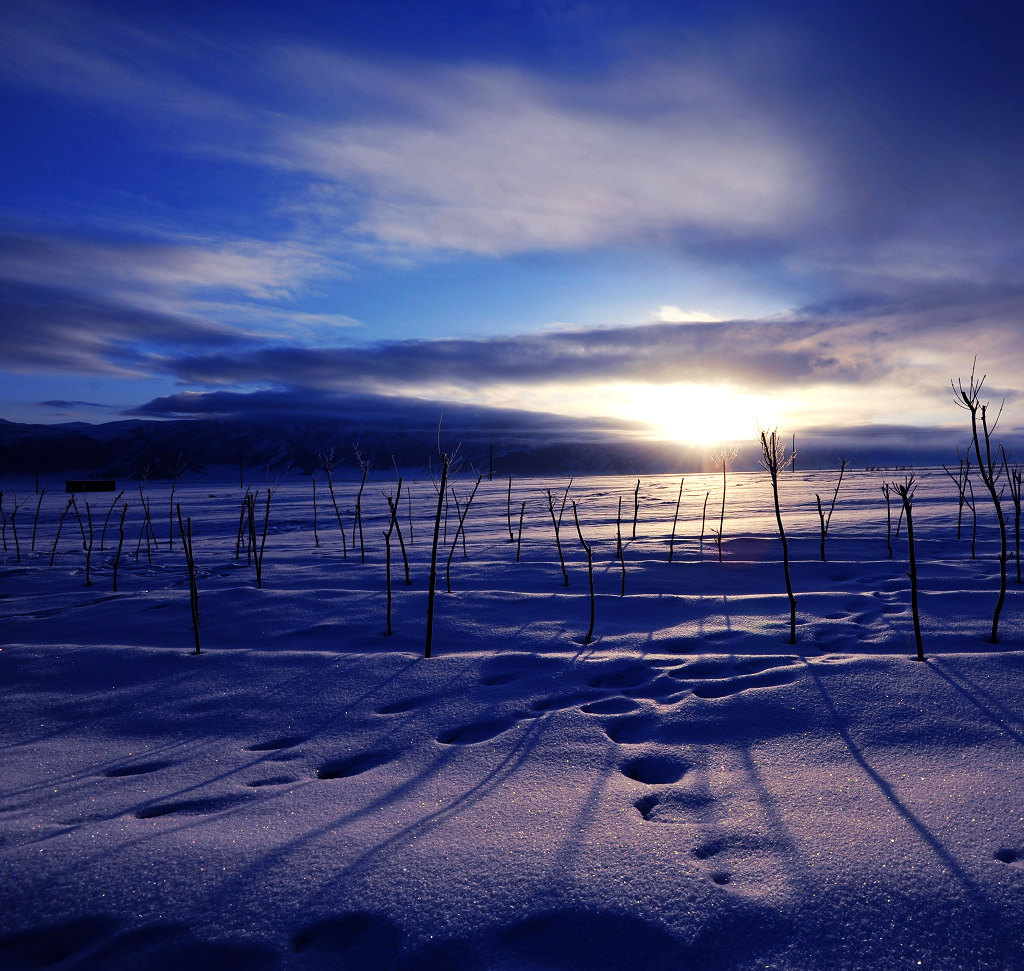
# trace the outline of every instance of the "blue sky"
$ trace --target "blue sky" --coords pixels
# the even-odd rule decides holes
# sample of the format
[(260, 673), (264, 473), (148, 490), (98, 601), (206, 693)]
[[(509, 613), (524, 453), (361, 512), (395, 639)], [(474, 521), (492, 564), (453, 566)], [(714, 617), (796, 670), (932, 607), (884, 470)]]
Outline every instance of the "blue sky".
[(948, 380), (969, 374), (975, 354), (1008, 425), (1024, 425), (1024, 179), (1024, 13), (1010, 3), (451, 2), (197, 3), (34, 3), (0, 8), (0, 128), (5, 146), (0, 183), (0, 418), (49, 422), (206, 413), (230, 400), (233, 413), (273, 392), (292, 405), (333, 394), (374, 393), (651, 422), (652, 433), (700, 441), (752, 435), (757, 422), (785, 428), (958, 425)]

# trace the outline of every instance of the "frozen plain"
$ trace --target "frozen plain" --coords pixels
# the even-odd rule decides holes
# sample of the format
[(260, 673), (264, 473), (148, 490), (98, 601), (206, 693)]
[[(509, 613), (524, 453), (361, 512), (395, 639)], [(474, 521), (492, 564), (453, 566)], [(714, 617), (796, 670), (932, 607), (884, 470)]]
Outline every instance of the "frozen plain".
[[(594, 641), (584, 644), (589, 617), (586, 561), (567, 505), (561, 533), (570, 585), (564, 587), (545, 492), (559, 505), (567, 480), (513, 479), (512, 526), (526, 501), (520, 563), (507, 529), (507, 480), (482, 481), (451, 562), (452, 593), (445, 592), (445, 564), (457, 527), (453, 502), (440, 562), (431, 659), (423, 658), (434, 488), (426, 479), (403, 488), (402, 523), (413, 583), (406, 587), (398, 545), (392, 550), (394, 634), (386, 635), (383, 531), (393, 479), (371, 476), (363, 497), (365, 565), (352, 534), (356, 481), (335, 481), (349, 548), (346, 559), (325, 479), (319, 478), (316, 546), (310, 478), (279, 482), (271, 507), (261, 589), (236, 541), (242, 489), (236, 481), (185, 475), (175, 493), (194, 529), (204, 653), (193, 657), (188, 582), (180, 541), (168, 550), (170, 484), (147, 484), (159, 548), (135, 558), (142, 508), (132, 482), (117, 594), (111, 588), (116, 513), (99, 551), (99, 529), (113, 496), (90, 497), (97, 531), (88, 587), (80, 531), (70, 516), (49, 566), (63, 496), (55, 483), (44, 498), (34, 553), (28, 548), (36, 502), (32, 483), (4, 483), (6, 512), (18, 495), (19, 564), (8, 524), (0, 569), (0, 965), (7, 968), (358, 968), (535, 969), (690, 968), (1024, 968), (1024, 616), (1013, 561), (997, 646), (987, 642), (999, 582), (994, 515), (979, 490), (977, 559), (971, 557), (969, 509), (958, 541), (956, 488), (942, 471), (923, 470), (914, 507), (926, 664), (914, 661), (905, 527), (888, 555), (883, 484), (905, 473), (846, 472), (821, 562), (815, 492), (828, 504), (838, 473), (784, 473), (780, 489), (798, 603), (798, 643), (790, 646), (781, 554), (766, 473), (729, 474), (721, 563), (713, 539), (721, 498), (721, 476), (686, 475), (672, 563), (667, 556), (680, 477), (641, 477), (636, 537), (631, 536), (635, 479), (596, 477), (572, 482), (584, 537), (593, 545), (596, 594)], [(615, 518), (622, 497), (625, 584), (616, 555)], [(463, 473), (452, 481), (462, 505), (475, 480)], [(699, 541), (704, 496), (708, 495), (706, 537)]]

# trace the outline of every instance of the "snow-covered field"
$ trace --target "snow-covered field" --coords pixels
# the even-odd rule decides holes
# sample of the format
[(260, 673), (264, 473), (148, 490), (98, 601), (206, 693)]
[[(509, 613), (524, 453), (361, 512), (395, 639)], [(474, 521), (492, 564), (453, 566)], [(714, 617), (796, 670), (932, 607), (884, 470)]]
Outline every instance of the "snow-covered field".
[[(798, 644), (788, 644), (788, 607), (767, 474), (730, 474), (721, 563), (715, 545), (721, 477), (686, 476), (672, 563), (667, 557), (679, 477), (642, 477), (637, 535), (631, 535), (635, 479), (587, 478), (572, 483), (584, 537), (594, 547), (595, 638), (584, 644), (589, 618), (587, 564), (567, 505), (561, 532), (570, 584), (564, 587), (545, 492), (559, 505), (567, 481), (513, 480), (512, 526), (526, 500), (520, 563), (508, 534), (507, 479), (481, 483), (451, 562), (451, 594), (444, 574), (458, 519), (451, 503), (435, 601), (433, 657), (423, 659), (434, 490), (417, 480), (400, 503), (412, 583), (406, 587), (397, 537), (392, 551), (394, 635), (386, 635), (383, 495), (395, 482), (371, 477), (363, 497), (366, 564), (351, 534), (356, 482), (336, 482), (349, 548), (346, 559), (324, 478), (317, 483), (319, 548), (314, 541), (310, 479), (284, 481), (272, 500), (260, 591), (244, 548), (235, 556), (242, 489), (235, 483), (184, 476), (175, 495), (194, 525), (203, 654), (194, 657), (185, 559), (179, 541), (168, 551), (168, 483), (147, 486), (159, 548), (135, 558), (142, 508), (132, 482), (117, 594), (111, 589), (117, 513), (99, 550), (99, 532), (113, 495), (90, 497), (97, 537), (87, 587), (81, 531), (71, 512), (49, 566), (64, 497), (57, 485), (44, 497), (34, 552), (29, 549), (36, 503), (32, 483), (3, 483), (7, 516), (17, 495), (18, 563), (9, 521), (0, 571), (0, 968), (209, 968), (1024, 968), (1024, 614), (1013, 562), (998, 646), (987, 643), (999, 583), (992, 509), (979, 491), (978, 559), (971, 559), (969, 510), (958, 542), (955, 486), (942, 471), (922, 472), (914, 509), (926, 664), (915, 662), (904, 527), (888, 558), (882, 472), (846, 473), (821, 562), (815, 492), (829, 505), (837, 473), (785, 473), (780, 484), (798, 605)], [(614, 536), (618, 497), (622, 497), (625, 595)], [(462, 507), (474, 481), (462, 474), (453, 483)], [(708, 492), (706, 536), (700, 545), (701, 510)]]

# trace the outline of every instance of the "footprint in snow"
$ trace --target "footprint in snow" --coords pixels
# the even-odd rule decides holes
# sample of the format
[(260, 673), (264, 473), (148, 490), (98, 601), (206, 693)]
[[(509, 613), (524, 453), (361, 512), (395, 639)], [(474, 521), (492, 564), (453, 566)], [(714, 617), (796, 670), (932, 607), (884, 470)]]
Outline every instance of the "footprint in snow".
[(150, 773), (169, 767), (175, 763), (165, 760), (156, 760), (148, 762), (115, 767), (105, 770), (102, 774), (107, 777), (112, 778), (121, 778)]
[(994, 859), (1000, 862), (1007, 864), (1018, 862), (1022, 856), (1021, 850), (1003, 848), (996, 851), (993, 855)]
[(626, 777), (647, 785), (663, 785), (678, 782), (691, 767), (687, 762), (677, 757), (669, 755), (648, 755), (632, 759), (621, 766), (620, 770)]
[(715, 803), (714, 797), (700, 791), (670, 790), (651, 793), (636, 800), (633, 804), (644, 820), (661, 824), (691, 824), (703, 822), (707, 814), (707, 809)]
[(395, 758), (394, 753), (387, 750), (376, 750), (351, 755), (325, 763), (317, 771), (317, 778), (324, 780), (349, 778), (359, 775), (390, 762)]
[(516, 724), (516, 720), (511, 718), (500, 718), (459, 726), (442, 732), (437, 738), (438, 743), (449, 745), (468, 745), (487, 741), (496, 737)]

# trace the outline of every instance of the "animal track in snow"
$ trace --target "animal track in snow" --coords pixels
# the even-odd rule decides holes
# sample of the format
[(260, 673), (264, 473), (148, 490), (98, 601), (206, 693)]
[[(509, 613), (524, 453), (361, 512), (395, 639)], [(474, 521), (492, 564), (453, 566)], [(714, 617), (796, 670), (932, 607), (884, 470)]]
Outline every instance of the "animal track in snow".
[(1021, 851), (1007, 848), (1001, 848), (993, 854), (994, 859), (1000, 862), (1007, 864), (1015, 863), (1021, 859)]
[(325, 763), (317, 771), (317, 777), (323, 780), (342, 779), (357, 776), (394, 760), (394, 753), (389, 750), (374, 750), (348, 756)]
[(723, 841), (715, 839), (703, 842), (693, 847), (692, 851), (692, 855), (700, 860), (706, 860), (720, 853), (724, 847)]
[(173, 762), (165, 760), (156, 760), (149, 762), (115, 767), (105, 770), (102, 774), (107, 777), (114, 778), (121, 778), (150, 773), (164, 769), (174, 764)]
[(624, 764), (620, 770), (626, 777), (648, 785), (662, 785), (678, 782), (690, 768), (690, 764), (677, 757), (669, 755), (648, 755), (632, 759)]
[(443, 732), (438, 736), (437, 741), (442, 744), (449, 745), (464, 745), (475, 744), (489, 740), (501, 734), (517, 723), (515, 719), (506, 717), (479, 722), (456, 727)]
[(662, 791), (648, 794), (636, 800), (633, 804), (644, 819), (650, 822), (666, 824), (686, 824), (699, 823), (709, 807), (716, 801), (710, 794), (698, 791), (683, 789), (667, 789)]

